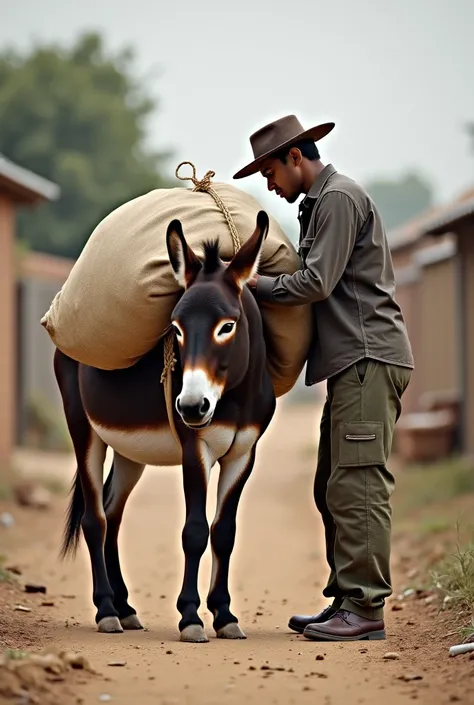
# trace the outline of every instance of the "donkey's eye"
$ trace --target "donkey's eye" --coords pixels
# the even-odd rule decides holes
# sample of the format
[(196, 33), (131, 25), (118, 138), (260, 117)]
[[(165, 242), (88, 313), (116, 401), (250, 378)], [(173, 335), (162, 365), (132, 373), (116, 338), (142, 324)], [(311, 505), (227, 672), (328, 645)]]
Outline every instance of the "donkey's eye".
[(226, 320), (219, 323), (214, 330), (213, 335), (215, 342), (219, 344), (227, 342), (234, 335), (236, 322), (232, 320)]
[(233, 322), (230, 322), (226, 323), (221, 327), (219, 331), (219, 335), (224, 335), (228, 334), (232, 332), (235, 325)]

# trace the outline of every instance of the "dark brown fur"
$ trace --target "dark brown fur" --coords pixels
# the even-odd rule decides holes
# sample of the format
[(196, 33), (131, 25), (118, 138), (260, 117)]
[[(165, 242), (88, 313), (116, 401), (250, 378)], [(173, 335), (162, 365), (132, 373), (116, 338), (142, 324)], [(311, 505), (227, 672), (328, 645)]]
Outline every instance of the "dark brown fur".
[[(266, 353), (260, 312), (252, 295), (243, 284), (252, 271), (268, 229), (268, 216), (262, 212), (258, 214), (256, 230), (227, 267), (219, 260), (217, 243), (208, 243), (205, 248), (205, 260), (202, 264), (186, 243), (179, 221), (173, 221), (168, 228), (167, 241), (170, 260), (176, 275), (181, 276), (186, 289), (171, 316), (185, 333), (184, 342), (173, 341), (177, 363), (172, 380), (173, 413), (175, 426), (180, 439), (186, 509), (183, 543), (186, 563), (182, 588), (177, 605), (182, 617), (179, 627), (185, 641), (206, 641), (202, 622), (197, 613), (200, 603), (197, 587), (198, 567), (210, 534), (217, 565), (216, 579), (206, 601), (214, 616), (214, 627), (219, 636), (240, 636), (228, 626), (235, 626), (238, 620), (230, 611), (230, 596), (228, 590), (228, 570), (235, 537), (235, 521), (240, 495), (254, 465), (256, 445), (272, 418), (275, 408), (275, 397), (266, 365)], [(82, 528), (89, 551), (93, 578), (93, 601), (97, 608), (96, 621), (103, 632), (120, 631), (124, 628), (141, 628), (135, 610), (128, 604), (128, 593), (121, 573), (117, 542), (124, 506), (149, 459), (137, 463), (115, 451), (112, 469), (102, 489), (101, 462), (106, 446), (99, 434), (107, 432), (153, 431), (169, 428), (163, 386), (160, 381), (163, 365), (163, 345), (161, 341), (134, 366), (124, 370), (105, 371), (77, 363), (59, 350), (55, 350), (54, 367), (77, 460), (77, 470), (64, 539), (62, 555), (75, 552)], [(204, 432), (191, 427), (207, 410), (202, 397), (192, 404), (187, 397), (176, 405), (183, 383), (183, 370), (202, 367), (211, 382), (222, 384), (224, 389), (207, 429), (221, 427), (242, 441), (247, 429), (256, 429), (255, 441), (244, 458), (242, 473), (231, 444), (224, 456), (215, 458), (234, 481), (222, 500), (220, 511), (209, 532), (205, 511), (207, 480), (201, 452)], [(235, 336), (229, 341), (217, 344), (212, 336), (220, 320), (231, 316), (236, 320)], [(167, 459), (156, 463), (157, 452), (154, 448), (155, 464), (169, 464)]]

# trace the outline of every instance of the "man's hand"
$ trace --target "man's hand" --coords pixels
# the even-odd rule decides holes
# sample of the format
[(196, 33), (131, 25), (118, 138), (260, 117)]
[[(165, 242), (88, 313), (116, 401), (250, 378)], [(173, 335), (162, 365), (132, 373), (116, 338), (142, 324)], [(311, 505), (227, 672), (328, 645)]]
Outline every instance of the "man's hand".
[(248, 282), (248, 286), (251, 288), (256, 288), (258, 277), (259, 279), (259, 274), (256, 273)]

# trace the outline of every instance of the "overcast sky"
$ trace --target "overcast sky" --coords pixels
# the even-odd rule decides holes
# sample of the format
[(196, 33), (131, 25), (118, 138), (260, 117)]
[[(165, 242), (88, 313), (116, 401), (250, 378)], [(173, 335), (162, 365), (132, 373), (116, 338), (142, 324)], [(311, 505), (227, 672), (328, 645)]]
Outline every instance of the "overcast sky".
[[(463, 130), (466, 121), (474, 118), (474, 0), (336, 0), (332, 3), (319, 0), (241, 0), (232, 4), (217, 0), (176, 0), (175, 5), (159, 0), (134, 0), (124, 3), (119, 0), (17, 0), (0, 0), (0, 45), (27, 47), (37, 40), (72, 41), (82, 30), (100, 30), (114, 49), (130, 43), (137, 50), (139, 70), (149, 76), (149, 89), (160, 98), (161, 108), (151, 126), (151, 139), (156, 146), (175, 149), (171, 169), (184, 159), (193, 161), (201, 174), (213, 168), (219, 180), (230, 180), (233, 173), (251, 159), (248, 134), (270, 120), (295, 112), (306, 128), (326, 120), (336, 121), (336, 128), (320, 145), (323, 161), (331, 161), (338, 169), (363, 182), (377, 175), (398, 175), (408, 168), (420, 168), (433, 183), (438, 199), (447, 200), (474, 183), (474, 155), (470, 155), (468, 139)], [(262, 177), (254, 176), (245, 183), (281, 221), (292, 221), (297, 208), (265, 195)]]

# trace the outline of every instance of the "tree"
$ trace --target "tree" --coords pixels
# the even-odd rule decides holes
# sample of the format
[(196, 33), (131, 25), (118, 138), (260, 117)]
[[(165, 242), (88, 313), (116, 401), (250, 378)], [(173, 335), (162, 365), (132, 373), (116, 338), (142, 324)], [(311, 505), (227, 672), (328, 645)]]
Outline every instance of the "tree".
[(468, 122), (466, 126), (466, 131), (469, 137), (471, 144), (471, 150), (474, 154), (474, 122)]
[(409, 172), (398, 179), (373, 179), (366, 187), (382, 216), (385, 226), (389, 230), (403, 224), (427, 209), (433, 204), (433, 190), (431, 185), (421, 176), (413, 172)]
[(17, 163), (59, 184), (62, 196), (55, 202), (43, 205), (33, 212), (20, 213), (18, 228), (20, 237), (34, 249), (53, 254), (77, 257), (91, 232), (100, 219), (116, 206), (153, 188), (171, 185), (163, 175), (163, 166), (169, 154), (155, 153), (145, 146), (146, 121), (157, 107), (132, 72), (134, 54), (128, 47), (114, 56), (105, 51), (101, 37), (94, 33), (85, 33), (68, 50), (51, 44), (37, 47), (25, 56), (10, 50), (0, 53), (0, 152)]

